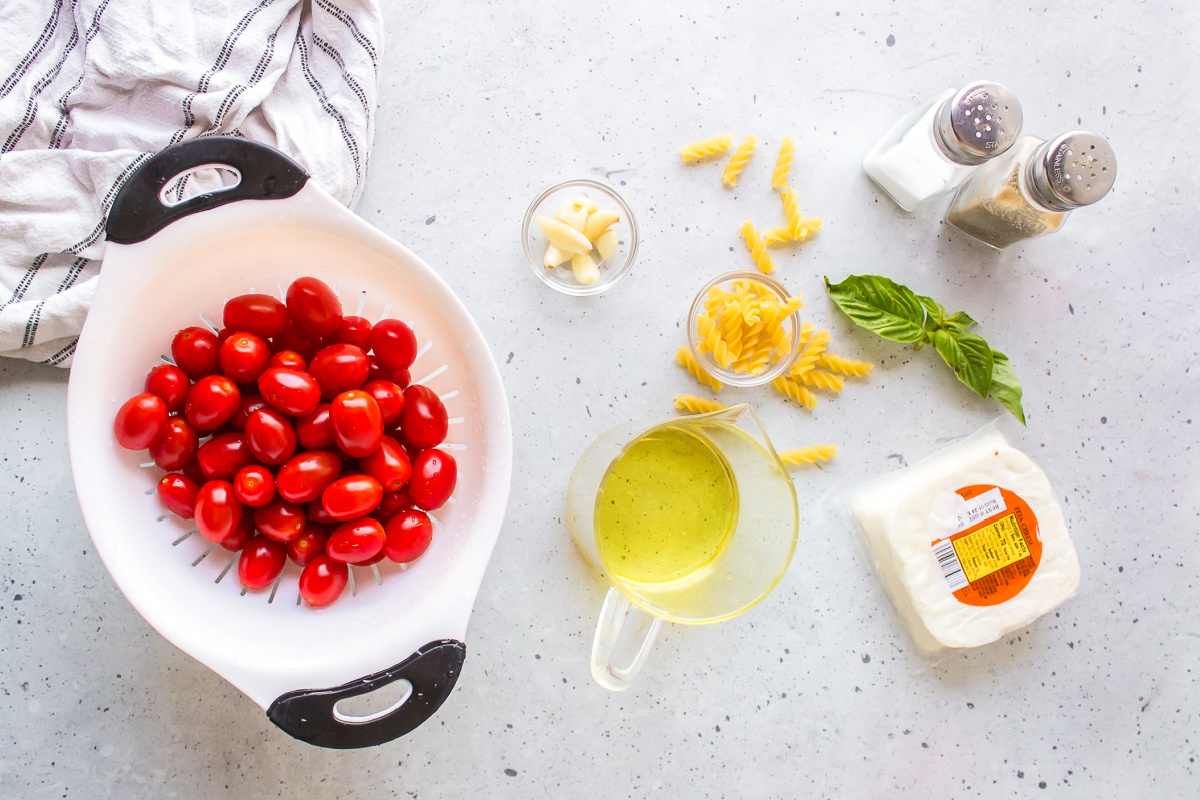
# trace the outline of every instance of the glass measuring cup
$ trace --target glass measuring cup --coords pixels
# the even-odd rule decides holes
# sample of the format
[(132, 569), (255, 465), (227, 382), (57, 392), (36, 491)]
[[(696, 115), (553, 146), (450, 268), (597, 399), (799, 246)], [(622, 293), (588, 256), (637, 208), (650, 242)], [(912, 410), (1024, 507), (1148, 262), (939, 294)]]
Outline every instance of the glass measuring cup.
[(597, 683), (611, 690), (628, 689), (642, 667), (663, 620), (687, 624), (705, 624), (726, 620), (748, 610), (768, 595), (786, 572), (797, 542), (798, 508), (793, 482), (748, 403), (710, 413), (677, 418), (649, 427), (644, 423), (625, 423), (603, 434), (584, 451), (571, 477), (567, 498), (568, 526), (581, 554), (611, 580), (594, 637), (590, 671)]

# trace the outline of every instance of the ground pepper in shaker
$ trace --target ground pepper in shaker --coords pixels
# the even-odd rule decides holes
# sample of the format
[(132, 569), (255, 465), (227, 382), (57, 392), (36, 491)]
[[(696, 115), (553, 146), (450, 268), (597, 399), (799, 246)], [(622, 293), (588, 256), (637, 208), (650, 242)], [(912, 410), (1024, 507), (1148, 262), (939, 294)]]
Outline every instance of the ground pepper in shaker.
[(1022, 137), (1009, 153), (976, 171), (960, 188), (950, 206), (946, 219), (951, 225), (996, 249), (1002, 249), (1018, 241), (1052, 233), (1060, 228), (1073, 209), (1093, 204), (1106, 196), (1116, 178), (1116, 162), (1111, 148), (1103, 138), (1088, 131), (1071, 131), (1049, 141), (1030, 136)]
[(1020, 134), (1022, 123), (1021, 106), (1011, 91), (1001, 84), (987, 81), (975, 81), (957, 90), (947, 89), (929, 104), (901, 118), (863, 159), (864, 172), (902, 209), (911, 211), (924, 201), (957, 188), (970, 174), (973, 168), (1003, 153), (1011, 147)]

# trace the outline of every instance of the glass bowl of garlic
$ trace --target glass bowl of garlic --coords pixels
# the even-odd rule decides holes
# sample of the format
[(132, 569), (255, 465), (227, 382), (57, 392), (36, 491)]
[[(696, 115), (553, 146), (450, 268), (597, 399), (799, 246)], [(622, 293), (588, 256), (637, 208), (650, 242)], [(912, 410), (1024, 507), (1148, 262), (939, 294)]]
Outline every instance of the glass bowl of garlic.
[(628, 204), (614, 188), (596, 180), (579, 178), (559, 182), (540, 192), (531, 203), (525, 215), (522, 227), (522, 244), (527, 261), (538, 277), (551, 288), (568, 295), (583, 296), (598, 294), (614, 286), (632, 268), (639, 245), (637, 222)]

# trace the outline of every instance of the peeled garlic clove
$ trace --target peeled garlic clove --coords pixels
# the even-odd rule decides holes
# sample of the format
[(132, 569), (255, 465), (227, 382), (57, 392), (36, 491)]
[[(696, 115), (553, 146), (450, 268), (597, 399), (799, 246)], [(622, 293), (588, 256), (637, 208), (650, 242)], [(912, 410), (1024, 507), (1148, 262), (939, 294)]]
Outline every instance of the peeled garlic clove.
[(570, 260), (572, 254), (561, 250), (552, 244), (548, 244), (544, 259), (544, 266), (548, 268), (552, 269)]
[(607, 229), (613, 224), (619, 221), (619, 216), (613, 211), (609, 209), (600, 209), (588, 215), (585, 226), (583, 228), (583, 233), (590, 241), (595, 242), (600, 234)]
[(613, 230), (609, 229), (603, 231), (595, 241), (595, 247), (602, 261), (608, 261), (616, 251), (619, 239), (618, 234)]
[(581, 284), (588, 285), (595, 283), (599, 278), (599, 271), (595, 262), (591, 257), (589, 253), (574, 254), (571, 260), (573, 273), (576, 280)]
[(578, 230), (559, 220), (538, 215), (536, 219), (540, 228), (552, 245), (560, 250), (573, 254), (589, 254), (592, 248), (590, 241)]
[(556, 213), (555, 218), (563, 222), (578, 231), (582, 231), (588, 216), (588, 211), (586, 207), (587, 200), (582, 197), (574, 197), (563, 202)]

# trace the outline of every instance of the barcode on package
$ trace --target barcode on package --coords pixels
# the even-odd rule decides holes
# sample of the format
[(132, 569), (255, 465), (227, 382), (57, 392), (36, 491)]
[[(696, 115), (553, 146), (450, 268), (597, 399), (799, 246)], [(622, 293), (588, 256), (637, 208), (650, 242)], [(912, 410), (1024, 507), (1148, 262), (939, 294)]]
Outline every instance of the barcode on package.
[(932, 551), (952, 592), (968, 586), (969, 582), (965, 575), (963, 568), (951, 539), (947, 539), (934, 544)]

